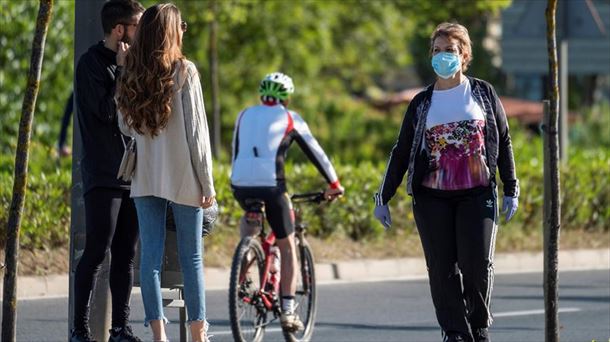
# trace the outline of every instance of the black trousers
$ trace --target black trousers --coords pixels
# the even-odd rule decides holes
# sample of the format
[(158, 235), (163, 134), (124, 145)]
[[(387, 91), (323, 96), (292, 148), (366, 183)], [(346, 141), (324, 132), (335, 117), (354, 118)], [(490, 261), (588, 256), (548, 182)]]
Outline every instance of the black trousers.
[(129, 304), (134, 274), (134, 260), (138, 235), (138, 226), (136, 209), (133, 200), (129, 197), (130, 192), (125, 190), (99, 187), (88, 191), (84, 197), (86, 221), (86, 242), (84, 251), (75, 271), (74, 302), (75, 307), (74, 316), (74, 328), (79, 329), (88, 328), (89, 314), (89, 302), (92, 290), (95, 286), (97, 274), (104, 259), (106, 251), (110, 248), (111, 254), (111, 261), (109, 277), (110, 288), (112, 297), (112, 327), (123, 327), (128, 323), (130, 310)]
[(490, 299), (493, 283), (493, 258), (497, 228), (497, 201), (494, 187), (482, 187), (463, 191), (440, 191), (422, 188), (415, 194), (413, 202), (414, 215), (424, 251), (428, 270), (431, 293), (438, 321), (444, 333), (459, 333), (471, 339), (473, 329), (489, 327), (492, 321), (490, 310)]

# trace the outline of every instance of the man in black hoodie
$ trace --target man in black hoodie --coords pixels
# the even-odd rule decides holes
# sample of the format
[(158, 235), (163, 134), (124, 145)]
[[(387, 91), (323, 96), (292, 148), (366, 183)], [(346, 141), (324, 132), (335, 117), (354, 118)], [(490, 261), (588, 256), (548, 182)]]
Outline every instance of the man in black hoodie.
[(134, 204), (130, 197), (130, 184), (116, 178), (127, 138), (119, 132), (115, 99), (115, 81), (124, 63), (129, 44), (135, 33), (137, 24), (144, 10), (143, 6), (134, 0), (112, 0), (104, 4), (100, 14), (105, 37), (80, 57), (76, 70), (76, 83), (75, 88), (76, 106), (83, 147), (81, 163), (86, 221), (86, 242), (83, 254), (76, 269), (74, 292), (74, 327), (70, 342), (85, 342), (92, 341), (89, 329), (89, 299), (107, 249), (111, 250), (111, 262), (109, 279), (112, 298), (112, 326), (109, 342), (142, 341), (133, 334), (129, 325), (129, 303), (133, 281), (133, 270), (138, 232), (137, 216)]

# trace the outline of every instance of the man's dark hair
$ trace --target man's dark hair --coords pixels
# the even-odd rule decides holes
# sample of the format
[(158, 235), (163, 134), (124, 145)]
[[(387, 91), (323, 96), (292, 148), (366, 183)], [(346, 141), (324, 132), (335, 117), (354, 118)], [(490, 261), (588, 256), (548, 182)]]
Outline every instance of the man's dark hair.
[(145, 8), (137, 1), (133, 0), (110, 0), (104, 4), (101, 13), (101, 20), (104, 33), (106, 35), (110, 34), (112, 30), (117, 24), (124, 23), (128, 23), (134, 15), (144, 12)]

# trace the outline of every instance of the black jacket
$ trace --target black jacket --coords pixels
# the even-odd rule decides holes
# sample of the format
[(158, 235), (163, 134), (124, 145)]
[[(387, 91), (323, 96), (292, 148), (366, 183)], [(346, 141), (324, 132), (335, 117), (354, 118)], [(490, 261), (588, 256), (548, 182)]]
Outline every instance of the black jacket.
[(116, 62), (116, 52), (104, 47), (103, 42), (99, 42), (80, 57), (76, 70), (76, 79), (75, 92), (78, 118), (83, 146), (81, 165), (84, 193), (96, 187), (105, 187), (129, 190), (129, 183), (117, 180), (117, 173), (124, 150), (123, 137), (126, 142), (128, 138), (123, 136), (119, 130), (117, 121), (116, 104), (114, 99), (116, 78), (118, 74)]
[[(420, 147), (423, 142), (428, 111), (430, 107), (434, 84), (432, 84), (416, 95), (409, 105), (403, 120), (397, 142), (392, 149), (387, 167), (379, 191), (375, 196), (376, 205), (385, 205), (394, 195), (404, 176), (407, 171), (407, 191), (410, 196), (416, 192), (427, 170), (429, 159), (425, 150)], [(486, 120), (485, 131), (486, 160), (489, 169), (492, 186), (496, 187), (496, 168), (498, 169), (503, 183), (503, 195), (515, 197), (519, 196), (519, 185), (516, 176), (509, 128), (503, 107), (493, 87), (488, 82), (468, 76), (472, 91), (472, 95), (484, 112)]]

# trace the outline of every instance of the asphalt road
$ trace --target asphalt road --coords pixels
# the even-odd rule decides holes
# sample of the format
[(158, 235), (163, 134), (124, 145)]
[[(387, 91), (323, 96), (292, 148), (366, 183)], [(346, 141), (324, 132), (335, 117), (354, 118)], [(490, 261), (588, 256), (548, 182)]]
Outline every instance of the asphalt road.
[[(397, 280), (391, 281), (319, 285), (318, 317), (313, 341), (440, 341), (440, 331), (437, 325), (429, 292), (427, 280)], [(560, 272), (560, 341), (610, 341), (610, 270), (605, 270)], [(542, 274), (538, 273), (496, 275), (492, 304), (495, 320), (490, 332), (493, 341), (544, 341), (544, 331)], [(67, 298), (52, 298), (20, 301), (18, 310), (18, 341), (67, 341)], [(226, 291), (207, 291), (208, 316), (212, 326), (213, 342), (232, 341), (228, 320)], [(149, 342), (152, 336), (143, 325), (143, 313), (141, 299), (138, 293), (132, 300), (132, 321), (135, 332)], [(274, 323), (268, 329), (265, 341), (282, 341), (279, 325)], [(178, 341), (178, 324), (171, 324), (168, 328), (170, 340)], [(168, 309), (166, 313), (170, 321), (178, 322), (177, 309)]]

